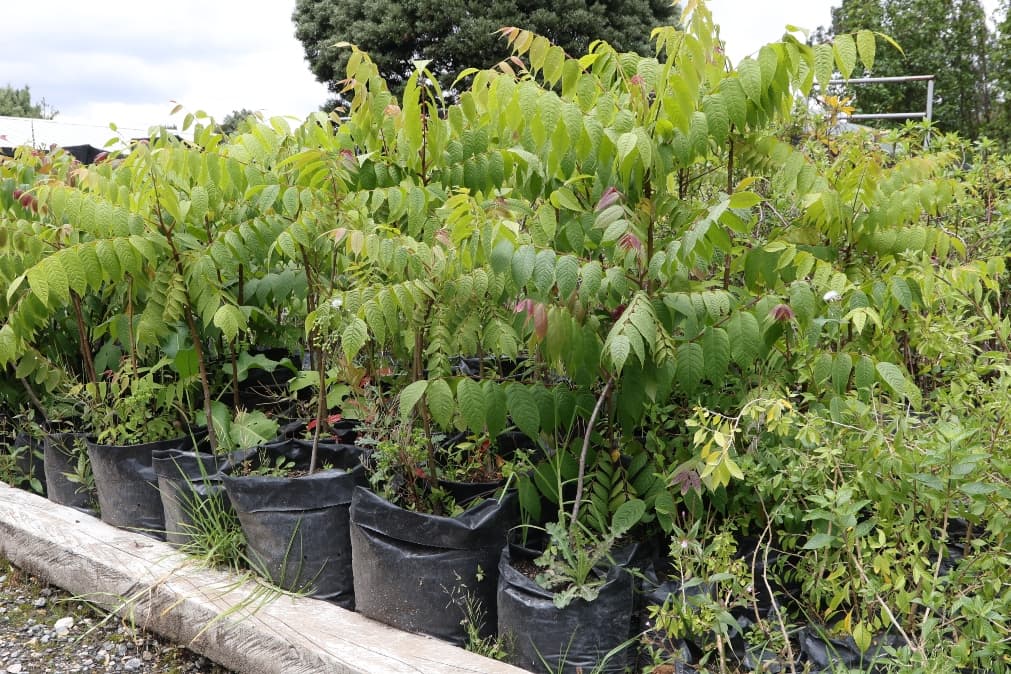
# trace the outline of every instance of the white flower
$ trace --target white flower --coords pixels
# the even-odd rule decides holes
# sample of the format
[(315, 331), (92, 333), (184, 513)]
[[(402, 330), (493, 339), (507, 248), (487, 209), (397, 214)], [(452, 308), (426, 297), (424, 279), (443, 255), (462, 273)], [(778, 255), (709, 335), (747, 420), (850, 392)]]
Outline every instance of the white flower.
[(334, 297), (330, 303), (331, 307), (338, 310), (341, 309), (343, 303), (341, 297)]
[(833, 302), (837, 301), (841, 299), (841, 294), (834, 290), (830, 290), (823, 295), (823, 300), (826, 302)]

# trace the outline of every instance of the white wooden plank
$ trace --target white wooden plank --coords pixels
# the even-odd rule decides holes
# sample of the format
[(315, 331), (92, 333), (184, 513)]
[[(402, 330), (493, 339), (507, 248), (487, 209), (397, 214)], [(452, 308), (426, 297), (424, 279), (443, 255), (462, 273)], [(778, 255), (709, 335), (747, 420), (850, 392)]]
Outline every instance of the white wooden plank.
[(218, 571), (200, 568), (165, 543), (111, 527), (101, 521), (0, 482), (0, 554), (17, 565), (66, 590), (132, 619), (136, 624), (194, 650), (231, 669), (252, 674), (381, 674), (521, 674), (523, 670), (473, 654), (436, 639), (405, 633), (320, 600), (276, 595), (266, 603), (256, 600), (265, 593), (257, 583)]

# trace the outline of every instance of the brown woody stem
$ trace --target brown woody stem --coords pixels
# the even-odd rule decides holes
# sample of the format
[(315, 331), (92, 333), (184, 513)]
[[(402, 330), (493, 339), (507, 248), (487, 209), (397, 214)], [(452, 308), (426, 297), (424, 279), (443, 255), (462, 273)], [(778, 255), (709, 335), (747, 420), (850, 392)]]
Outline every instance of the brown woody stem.
[(89, 382), (96, 385), (98, 381), (90, 346), (90, 341), (83, 316), (83, 312), (80, 298), (76, 292), (71, 291), (71, 296), (76, 323), (79, 335), (79, 346), (83, 362), (85, 374)]
[[(212, 412), (212, 398), (202, 342), (195, 322), (193, 318), (193, 309), (188, 290), (186, 294), (186, 305), (184, 309), (185, 318), (197, 357), (203, 396), (203, 406), (207, 426), (208, 440), (212, 454), (216, 454), (218, 447)], [(170, 248), (177, 272), (181, 278), (185, 278), (185, 270), (182, 259), (172, 234), (172, 229), (168, 227), (164, 220), (159, 200), (157, 181), (152, 171), (151, 175), (157, 208), (156, 213), (159, 228)]]
[(584, 487), (586, 461), (593, 428), (604, 402), (608, 397), (613, 387), (615, 377), (611, 376), (608, 380), (603, 391), (598, 398), (587, 424), (580, 455), (578, 469), (576, 493), (569, 528), (574, 529), (576, 525)]

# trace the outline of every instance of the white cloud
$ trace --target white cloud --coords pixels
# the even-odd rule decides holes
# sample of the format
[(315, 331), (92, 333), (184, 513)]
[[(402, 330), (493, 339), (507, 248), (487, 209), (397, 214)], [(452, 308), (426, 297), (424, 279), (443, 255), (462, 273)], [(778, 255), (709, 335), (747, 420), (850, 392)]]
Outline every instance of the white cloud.
[[(3, 8), (4, 48), (0, 54), (0, 84), (31, 85), (33, 94), (59, 110), (61, 120), (140, 127), (166, 122), (174, 99), (191, 111), (201, 109), (220, 119), (235, 109), (261, 110), (268, 115), (291, 115), (302, 118), (329, 98), (325, 87), (313, 79), (291, 20), (295, 0), (278, 0), (251, 3), (244, 0), (176, 0), (172, 3), (114, 0), (86, 3), (75, 0), (45, 0), (33, 2), (6, 1)], [(831, 23), (830, 8), (842, 0), (779, 0), (773, 3), (750, 0), (710, 0), (709, 5), (734, 62), (781, 36), (787, 23), (811, 29)], [(984, 4), (991, 13), (999, 0), (984, 0)]]
[(819, 26), (829, 26), (831, 22), (831, 7), (840, 3), (827, 0), (781, 0), (777, 2), (756, 2), (745, 0), (712, 0), (707, 3), (713, 14), (714, 20), (721, 28), (721, 37), (726, 43), (728, 55), (735, 64), (745, 56), (753, 54), (763, 45), (777, 40), (782, 37), (787, 24), (813, 31)]
[(221, 119), (234, 109), (263, 110), (266, 114), (303, 116), (317, 109), (327, 98), (326, 87), (315, 81), (304, 59), (301, 44), (295, 39), (291, 16), (295, 0), (252, 3), (229, 0), (210, 2), (179, 0), (170, 4), (115, 0), (92, 3), (64, 0), (30, 3), (4, 3), (3, 24), (20, 28), (6, 32), (4, 53), (0, 55), (0, 84), (30, 85), (35, 99), (43, 98), (60, 112), (60, 120), (141, 127), (166, 122), (175, 99), (189, 110), (201, 109)]

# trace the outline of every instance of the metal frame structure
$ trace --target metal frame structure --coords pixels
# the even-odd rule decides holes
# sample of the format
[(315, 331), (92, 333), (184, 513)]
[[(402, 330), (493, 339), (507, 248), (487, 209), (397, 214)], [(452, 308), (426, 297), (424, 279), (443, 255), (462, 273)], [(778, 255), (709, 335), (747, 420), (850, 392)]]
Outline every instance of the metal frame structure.
[[(897, 119), (912, 119), (919, 118), (928, 122), (932, 122), (935, 75), (912, 75), (908, 76), (894, 76), (855, 78), (847, 80), (841, 79), (833, 79), (829, 81), (830, 85), (893, 83), (917, 81), (925, 81), (927, 86), (925, 110), (916, 112), (870, 113), (859, 113), (846, 115), (846, 120)], [(923, 143), (926, 145), (929, 139), (929, 128)]]

